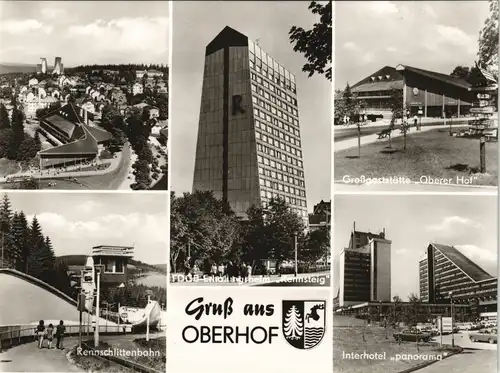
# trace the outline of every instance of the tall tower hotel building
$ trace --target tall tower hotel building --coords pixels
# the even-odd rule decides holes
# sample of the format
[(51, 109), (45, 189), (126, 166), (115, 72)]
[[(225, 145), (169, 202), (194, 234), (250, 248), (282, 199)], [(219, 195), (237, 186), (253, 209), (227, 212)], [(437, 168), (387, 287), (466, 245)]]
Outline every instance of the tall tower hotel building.
[(214, 191), (215, 196), (228, 202), (238, 216), (245, 218), (248, 208), (253, 205), (265, 207), (272, 198), (282, 198), (307, 222), (306, 193), (297, 101), (297, 89), (294, 75), (244, 35), (229, 27), (225, 27), (206, 47), (203, 82), (194, 175), (193, 190)]

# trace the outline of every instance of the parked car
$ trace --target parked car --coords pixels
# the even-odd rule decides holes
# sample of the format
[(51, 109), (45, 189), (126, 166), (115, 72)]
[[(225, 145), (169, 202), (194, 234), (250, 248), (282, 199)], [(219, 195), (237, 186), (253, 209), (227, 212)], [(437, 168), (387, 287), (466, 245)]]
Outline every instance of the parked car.
[(431, 333), (421, 332), (417, 329), (406, 329), (398, 333), (394, 333), (393, 336), (396, 341), (413, 341), (426, 342), (430, 341), (432, 337)]
[(470, 333), (469, 337), (472, 343), (473, 342), (487, 342), (491, 344), (496, 344), (497, 342), (497, 329), (482, 329), (476, 332)]

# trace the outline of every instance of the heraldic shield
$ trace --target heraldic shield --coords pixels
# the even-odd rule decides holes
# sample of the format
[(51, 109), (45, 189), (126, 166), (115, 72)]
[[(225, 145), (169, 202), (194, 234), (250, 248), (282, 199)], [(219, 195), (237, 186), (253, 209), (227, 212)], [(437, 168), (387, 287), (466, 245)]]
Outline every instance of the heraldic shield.
[(282, 328), (285, 339), (290, 345), (298, 349), (310, 349), (318, 345), (324, 337), (326, 325), (325, 318), (325, 309), (326, 301), (296, 300), (284, 300), (282, 304)]

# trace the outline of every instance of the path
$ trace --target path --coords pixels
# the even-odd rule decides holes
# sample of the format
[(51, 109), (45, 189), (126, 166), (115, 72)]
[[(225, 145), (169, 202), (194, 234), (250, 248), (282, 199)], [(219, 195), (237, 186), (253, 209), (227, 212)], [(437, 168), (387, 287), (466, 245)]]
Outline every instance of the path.
[[(0, 371), (5, 372), (85, 372), (83, 370), (74, 365), (67, 359), (66, 354), (69, 350), (49, 350), (46, 348), (38, 349), (35, 342), (31, 342), (10, 349), (0, 354)], [(68, 344), (65, 346), (73, 346), (73, 344)], [(67, 343), (71, 341), (64, 341)]]
[[(48, 348), (38, 349), (35, 341), (14, 347), (4, 352), (0, 353), (0, 372), (65, 372), (69, 373), (76, 372), (86, 372), (74, 365), (67, 359), (66, 355), (71, 348), (77, 344), (78, 337), (69, 337), (64, 340), (65, 350), (48, 350)], [(135, 339), (145, 337), (145, 335), (131, 334), (118, 336), (114, 335), (105, 336), (101, 335), (99, 340), (111, 343), (121, 341), (127, 341), (120, 346), (131, 346), (130, 342)], [(161, 332), (149, 334), (151, 338), (157, 338), (165, 335)], [(84, 335), (84, 340), (90, 338)], [(46, 347), (46, 341), (43, 345)]]
[[(337, 152), (357, 147), (358, 145), (358, 141), (357, 137), (355, 138), (350, 138), (342, 141), (334, 142), (334, 152)], [(383, 142), (388, 141), (388, 138), (378, 139), (378, 134), (370, 134), (372, 135), (363, 136), (361, 139), (361, 146), (376, 142)], [(420, 131), (417, 131), (413, 126), (407, 134), (408, 137), (416, 133), (420, 133), (432, 130), (447, 128), (446, 126), (442, 125), (435, 125), (431, 126), (422, 126)], [(400, 133), (400, 130), (396, 128), (392, 133), (392, 139), (394, 139), (403, 136), (403, 133)], [(461, 124), (463, 125), (453, 126), (453, 128), (464, 127), (468, 126), (468, 124)]]
[(479, 373), (497, 373), (497, 355), (496, 351), (482, 350), (464, 350), (463, 353), (455, 355), (417, 371), (419, 373)]

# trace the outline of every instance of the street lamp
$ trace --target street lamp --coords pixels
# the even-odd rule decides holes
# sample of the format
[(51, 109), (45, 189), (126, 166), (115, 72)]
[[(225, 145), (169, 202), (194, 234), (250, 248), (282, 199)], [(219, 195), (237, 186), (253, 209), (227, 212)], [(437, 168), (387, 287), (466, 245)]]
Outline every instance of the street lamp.
[[(149, 341), (149, 333), (150, 315), (150, 311), (147, 311), (146, 320), (146, 341)], [(152, 290), (148, 289), (147, 291), (146, 289), (147, 297), (148, 295), (147, 301), (146, 310), (151, 301), (150, 299), (152, 292)]]
[[(96, 349), (99, 345), (99, 327), (100, 307), (99, 309), (100, 301), (100, 276), (101, 272), (99, 268), (96, 271), (96, 310), (95, 315), (96, 321), (95, 319), (94, 341), (94, 346)], [(116, 287), (118, 288), (124, 288), (126, 284), (122, 283), (121, 284)]]
[(294, 241), (295, 259), (295, 263), (294, 276), (297, 277), (298, 271), (298, 255), (297, 238), (297, 233), (294, 233)]
[(454, 325), (453, 308), (453, 295), (452, 291), (449, 292), (450, 302), (451, 322), (451, 326), (452, 330), (451, 332), (452, 340), (452, 348), (454, 348)]

